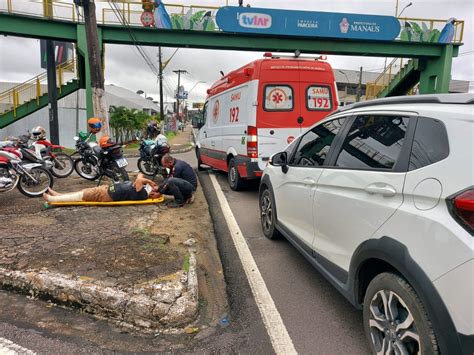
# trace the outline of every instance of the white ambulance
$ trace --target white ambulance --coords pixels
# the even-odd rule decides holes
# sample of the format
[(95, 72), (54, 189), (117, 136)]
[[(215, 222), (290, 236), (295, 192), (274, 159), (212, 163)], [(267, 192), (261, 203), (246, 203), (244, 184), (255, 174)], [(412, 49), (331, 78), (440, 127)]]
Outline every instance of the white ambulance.
[(234, 190), (242, 190), (245, 186), (246, 180), (259, 178), (272, 155), (282, 150), (306, 128), (324, 118), (338, 107), (337, 89), (331, 65), (320, 58), (281, 58), (266, 52), (263, 59), (254, 61), (230, 73), (214, 83), (208, 91), (208, 96), (203, 111), (203, 117), (196, 145), (196, 152), (199, 168), (201, 164), (227, 172), (229, 185)]

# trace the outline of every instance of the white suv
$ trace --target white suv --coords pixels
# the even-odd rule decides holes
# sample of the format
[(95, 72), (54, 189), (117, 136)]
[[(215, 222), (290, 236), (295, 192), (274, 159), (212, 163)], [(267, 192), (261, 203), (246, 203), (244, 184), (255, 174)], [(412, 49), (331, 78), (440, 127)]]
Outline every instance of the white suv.
[(273, 156), (263, 175), (260, 186), (259, 199), (263, 232), (270, 239), (283, 234), (355, 307), (363, 308), (364, 327), (372, 352), (380, 354), (472, 354), (474, 350), (474, 262), (473, 258), (474, 238), (474, 95), (465, 94), (396, 97), (360, 103), (341, 109), (309, 129), (283, 151)]

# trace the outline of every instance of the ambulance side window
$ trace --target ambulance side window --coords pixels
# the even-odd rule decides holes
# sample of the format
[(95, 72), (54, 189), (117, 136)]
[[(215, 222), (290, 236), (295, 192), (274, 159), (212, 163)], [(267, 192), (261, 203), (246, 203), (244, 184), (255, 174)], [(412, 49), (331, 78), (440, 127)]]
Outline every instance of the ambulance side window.
[(206, 118), (207, 112), (208, 102), (205, 102), (202, 112), (202, 116), (201, 114), (198, 125), (198, 128), (200, 128), (204, 126), (206, 122)]
[(264, 88), (264, 105), (263, 107), (265, 111), (292, 111), (294, 106), (294, 99), (293, 88), (288, 85), (266, 85)]

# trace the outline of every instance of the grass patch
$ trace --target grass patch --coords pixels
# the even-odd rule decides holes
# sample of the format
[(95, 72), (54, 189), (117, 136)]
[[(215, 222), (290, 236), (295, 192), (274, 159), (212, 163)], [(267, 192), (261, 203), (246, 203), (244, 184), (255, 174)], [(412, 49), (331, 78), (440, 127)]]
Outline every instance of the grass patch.
[(190, 264), (190, 258), (188, 254), (186, 255), (185, 255), (183, 263), (183, 269), (185, 272), (189, 272)]
[(169, 131), (168, 133), (167, 131), (165, 135), (168, 140), (176, 136), (177, 134), (177, 133), (173, 131)]

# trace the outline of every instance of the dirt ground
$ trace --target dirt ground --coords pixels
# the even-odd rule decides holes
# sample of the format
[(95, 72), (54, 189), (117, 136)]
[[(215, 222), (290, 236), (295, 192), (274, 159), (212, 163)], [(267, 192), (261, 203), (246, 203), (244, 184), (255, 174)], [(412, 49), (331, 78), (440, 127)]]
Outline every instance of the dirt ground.
[[(153, 205), (109, 207), (67, 207), (44, 209), (40, 199), (30, 199), (20, 194), (17, 190), (0, 194), (0, 267), (16, 270), (41, 269), (87, 278), (99, 279), (112, 286), (124, 288), (152, 279), (163, 278), (186, 267), (186, 248), (182, 243), (193, 237), (196, 241), (200, 306), (201, 304), (199, 323), (213, 327), (228, 308), (226, 298), (222, 268), (216, 246), (212, 223), (209, 214), (207, 203), (201, 189), (198, 189), (195, 202), (182, 208), (168, 209), (163, 204)], [(54, 189), (60, 192), (74, 191), (87, 187), (95, 186), (95, 182), (87, 181), (78, 177), (69, 177), (65, 179), (56, 179)]]

